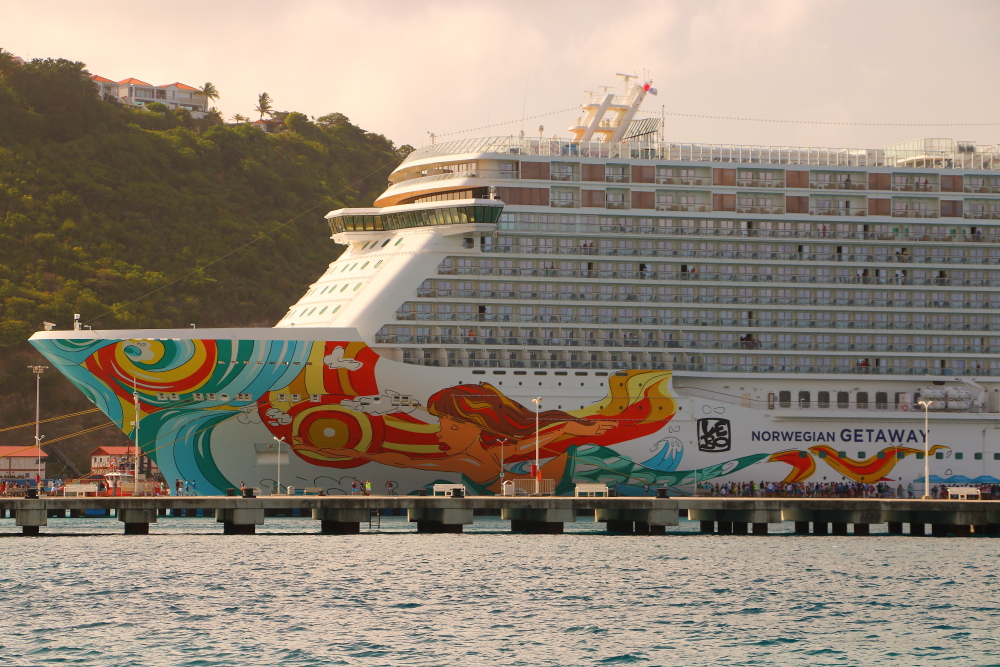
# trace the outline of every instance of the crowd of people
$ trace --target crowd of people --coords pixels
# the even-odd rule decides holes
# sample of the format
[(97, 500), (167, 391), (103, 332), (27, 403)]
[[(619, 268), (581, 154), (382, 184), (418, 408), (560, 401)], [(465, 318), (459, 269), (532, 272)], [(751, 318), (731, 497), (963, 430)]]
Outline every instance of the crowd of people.
[[(705, 482), (697, 484), (697, 495), (715, 497), (782, 497), (805, 498), (892, 498), (909, 499), (922, 497), (924, 485), (911, 482), (905, 486), (901, 483), (893, 484), (886, 482), (871, 484), (851, 481), (794, 483), (760, 481), (762, 482), (739, 482), (717, 483)], [(982, 499), (1000, 498), (1000, 484), (986, 484), (978, 486)], [(931, 499), (946, 499), (948, 485), (940, 484), (931, 487)]]

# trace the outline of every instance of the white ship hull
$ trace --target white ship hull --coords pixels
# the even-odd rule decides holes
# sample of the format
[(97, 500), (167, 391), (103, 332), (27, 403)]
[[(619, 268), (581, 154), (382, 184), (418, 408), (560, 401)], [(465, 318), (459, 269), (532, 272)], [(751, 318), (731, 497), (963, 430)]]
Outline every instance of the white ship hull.
[[(139, 442), (169, 479), (195, 480), (201, 493), (219, 493), (242, 484), (270, 489), (277, 484), (280, 458), (282, 485), (341, 495), (368, 481), (374, 492), (412, 493), (440, 482), (465, 483), (470, 493), (498, 493), (502, 456), (506, 479), (529, 479), (534, 456), (533, 398), (541, 397), (540, 450), (542, 478), (553, 479), (558, 493), (570, 493), (575, 482), (617, 483), (622, 493), (643, 494), (646, 486), (667, 485), (675, 493), (691, 493), (696, 482), (760, 481), (835, 482), (847, 480), (923, 486), (924, 416), (909, 403), (874, 402), (875, 385), (883, 389), (886, 381), (811, 377), (807, 381), (833, 389), (871, 382), (873, 401), (838, 409), (837, 402), (782, 403), (784, 387), (802, 386), (803, 377), (710, 376), (662, 371), (607, 371), (434, 368), (401, 363), (380, 357), (351, 330), (243, 330), (218, 330), (41, 332), (31, 342), (108, 416), (134, 436), (133, 379), (140, 395)], [(1000, 467), (997, 457), (1000, 421), (990, 412), (931, 412), (931, 483), (996, 483)], [(494, 420), (469, 427), (455, 412), (456, 404), (473, 423), (477, 415), (509, 414), (513, 427)], [(911, 379), (899, 391), (911, 400), (920, 386)], [(277, 438), (292, 447), (277, 450)]]

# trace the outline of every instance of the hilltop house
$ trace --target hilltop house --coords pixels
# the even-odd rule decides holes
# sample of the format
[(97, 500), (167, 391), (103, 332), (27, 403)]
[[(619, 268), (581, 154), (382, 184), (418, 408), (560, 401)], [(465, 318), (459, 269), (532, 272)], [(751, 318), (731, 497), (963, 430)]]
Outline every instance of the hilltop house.
[(171, 109), (183, 108), (189, 110), (194, 118), (203, 118), (209, 107), (209, 101), (206, 95), (196, 88), (180, 82), (155, 86), (135, 78), (129, 78), (116, 82), (98, 75), (92, 75), (92, 79), (98, 87), (98, 94), (102, 99), (113, 98), (126, 105), (140, 107), (155, 102), (163, 103)]

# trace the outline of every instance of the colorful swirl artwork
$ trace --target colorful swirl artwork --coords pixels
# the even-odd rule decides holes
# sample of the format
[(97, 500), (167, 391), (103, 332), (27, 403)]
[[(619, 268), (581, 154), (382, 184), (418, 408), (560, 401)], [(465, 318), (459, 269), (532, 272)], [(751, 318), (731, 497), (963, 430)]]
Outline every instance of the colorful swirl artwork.
[[(282, 438), (300, 460), (317, 467), (350, 469), (372, 462), (401, 468), (457, 473), (478, 493), (498, 493), (501, 445), (506, 446), (503, 462), (516, 465), (534, 457), (534, 411), (512, 400), (490, 384), (447, 386), (424, 398), (380, 387), (375, 373), (381, 357), (363, 343), (354, 341), (208, 340), (172, 339), (142, 340), (77, 340), (35, 339), (31, 342), (128, 435), (134, 438), (134, 392), (139, 395), (139, 443), (167, 478), (197, 479), (202, 492), (217, 493), (238, 483), (224, 474), (218, 452), (221, 429), (262, 424), (271, 438)], [(607, 451), (613, 445), (656, 433), (678, 409), (668, 390), (670, 373), (637, 371), (609, 378), (608, 396), (591, 406), (571, 411), (547, 410), (540, 414), (545, 476), (567, 484), (579, 471), (610, 471), (601, 456), (581, 455), (581, 451)], [(634, 471), (656, 481), (683, 477), (681, 473), (634, 465)]]

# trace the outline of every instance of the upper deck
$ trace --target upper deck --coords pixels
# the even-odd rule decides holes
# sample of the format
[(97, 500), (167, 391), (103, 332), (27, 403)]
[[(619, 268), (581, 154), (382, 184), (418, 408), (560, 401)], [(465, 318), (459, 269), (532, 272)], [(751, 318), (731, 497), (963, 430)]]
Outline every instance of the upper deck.
[(647, 140), (612, 142), (497, 136), (463, 140), (427, 145), (411, 153), (394, 172), (409, 171), (414, 167), (469, 158), (492, 156), (539, 156), (557, 158), (602, 159), (707, 163), (727, 163), (884, 168), (955, 169), (1000, 170), (1000, 146), (982, 145), (948, 139), (923, 139), (882, 148), (799, 147), (666, 142)]

